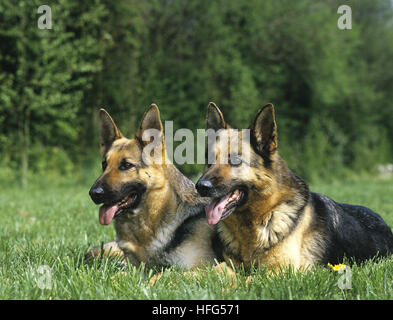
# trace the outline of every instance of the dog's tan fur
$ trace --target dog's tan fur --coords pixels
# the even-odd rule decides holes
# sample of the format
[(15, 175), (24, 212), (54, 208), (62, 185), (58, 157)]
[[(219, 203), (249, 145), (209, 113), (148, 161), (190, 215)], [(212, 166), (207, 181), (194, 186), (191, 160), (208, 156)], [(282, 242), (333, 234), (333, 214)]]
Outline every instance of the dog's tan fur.
[[(171, 163), (167, 160), (161, 164), (145, 163), (142, 157), (142, 150), (148, 144), (142, 138), (143, 132), (147, 129), (155, 129), (159, 131), (160, 143), (165, 158), (165, 145), (162, 124), (157, 106), (152, 105), (145, 114), (135, 138), (127, 139), (120, 132), (107, 112), (102, 109), (100, 113), (101, 123), (101, 152), (106, 162), (106, 168), (96, 182), (103, 183), (116, 193), (125, 183), (134, 182), (143, 185), (146, 189), (138, 206), (116, 218), (114, 222), (117, 237), (116, 241), (105, 245), (104, 251), (116, 254), (123, 252), (127, 260), (134, 265), (144, 263), (148, 266), (162, 266), (177, 265), (186, 269), (213, 263), (216, 256), (212, 247), (212, 239), (215, 231), (213, 227), (208, 226), (204, 218), (203, 209), (206, 201), (198, 195), (192, 182), (187, 178)], [(120, 162), (124, 159), (133, 164), (134, 168), (124, 171), (118, 169)], [(187, 226), (187, 234), (179, 234), (179, 229), (187, 219), (196, 216)], [(183, 237), (171, 250), (167, 248), (176, 236)], [(100, 252), (99, 248), (94, 248), (89, 255), (96, 255)]]
[[(287, 265), (291, 265), (295, 269), (307, 269), (317, 261), (322, 253), (321, 231), (313, 223), (313, 207), (308, 204), (302, 190), (308, 190), (301, 180), (291, 173), (277, 152), (277, 137), (276, 126), (272, 107), (266, 107), (264, 115), (258, 114), (250, 129), (252, 135), (250, 144), (243, 144), (238, 156), (248, 155), (248, 161), (236, 166), (219, 162), (221, 150), (228, 150), (221, 142), (228, 143), (238, 134), (241, 140), (241, 133), (232, 129), (224, 120), (222, 113), (215, 105), (211, 103), (208, 110), (207, 128), (211, 128), (217, 130), (222, 129), (218, 135), (219, 139), (215, 146), (215, 151), (217, 162), (207, 167), (201, 179), (209, 179), (217, 186), (228, 190), (240, 183), (245, 183), (248, 187), (248, 198), (245, 204), (235, 209), (233, 213), (218, 223), (218, 230), (224, 249), (224, 257), (228, 264), (232, 261), (236, 267), (243, 264), (246, 268), (260, 264), (272, 269)], [(269, 166), (265, 164), (265, 159), (258, 154), (252, 144), (263, 131), (265, 147), (269, 150)], [(270, 125), (271, 130), (262, 128)]]

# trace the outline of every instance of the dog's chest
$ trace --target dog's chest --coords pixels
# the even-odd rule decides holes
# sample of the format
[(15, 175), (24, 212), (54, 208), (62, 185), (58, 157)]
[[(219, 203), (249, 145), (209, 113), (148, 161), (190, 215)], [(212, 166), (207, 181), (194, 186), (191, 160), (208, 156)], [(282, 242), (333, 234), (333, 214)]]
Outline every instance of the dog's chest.
[(258, 267), (258, 264), (264, 265), (270, 268), (279, 265), (292, 265), (295, 269), (302, 268), (307, 268), (318, 260), (319, 246), (313, 239), (315, 238), (309, 228), (311, 217), (310, 209), (306, 208), (305, 213), (297, 226), (291, 229), (288, 222), (293, 219), (275, 219), (274, 224), (274, 228), (262, 225), (258, 226), (252, 225), (244, 225), (232, 223), (228, 225), (221, 222), (218, 229), (221, 241), (223, 242), (226, 261), (231, 259), (233, 263), (239, 265), (243, 263), (246, 268), (253, 266)]

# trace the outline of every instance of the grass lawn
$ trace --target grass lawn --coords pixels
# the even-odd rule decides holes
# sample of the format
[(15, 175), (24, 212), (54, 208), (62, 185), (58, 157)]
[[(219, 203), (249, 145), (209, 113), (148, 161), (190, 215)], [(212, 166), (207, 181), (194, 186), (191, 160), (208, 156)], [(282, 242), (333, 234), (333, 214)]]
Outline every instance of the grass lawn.
[[(341, 290), (338, 285), (339, 278), (343, 275), (320, 266), (311, 271), (301, 274), (285, 270), (276, 277), (268, 277), (263, 269), (253, 273), (252, 280), (247, 287), (245, 275), (239, 270), (236, 288), (232, 287), (229, 278), (217, 275), (212, 269), (201, 271), (199, 276), (192, 274), (184, 275), (178, 268), (172, 268), (164, 271), (162, 278), (153, 286), (149, 285), (147, 280), (139, 276), (140, 272), (134, 267), (122, 273), (115, 259), (103, 259), (86, 264), (83, 257), (88, 248), (115, 239), (114, 226), (102, 227), (98, 221), (98, 208), (93, 204), (88, 195), (89, 186), (49, 186), (33, 187), (22, 190), (16, 187), (2, 188), (0, 195), (0, 299), (7, 299), (393, 299), (393, 258), (371, 261), (359, 266), (351, 266), (351, 289)], [(393, 182), (389, 181), (311, 185), (313, 191), (326, 194), (337, 201), (365, 205), (379, 213), (389, 225), (393, 227)]]

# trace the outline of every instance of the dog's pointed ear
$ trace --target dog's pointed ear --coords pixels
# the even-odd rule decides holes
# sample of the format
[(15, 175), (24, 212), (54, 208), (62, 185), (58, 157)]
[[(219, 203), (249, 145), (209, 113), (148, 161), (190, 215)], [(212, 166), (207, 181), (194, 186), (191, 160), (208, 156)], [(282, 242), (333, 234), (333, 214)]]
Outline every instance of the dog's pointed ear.
[(109, 114), (105, 109), (100, 109), (99, 113), (100, 123), (99, 132), (100, 130), (100, 151), (102, 155), (106, 154), (106, 153), (109, 149), (114, 141), (123, 137), (123, 136), (115, 124), (113, 120)]
[(277, 133), (277, 128), (275, 120), (274, 108), (272, 104), (269, 103), (260, 109), (257, 114), (253, 122), (250, 127), (250, 134), (251, 144), (257, 153), (263, 156), (269, 156), (276, 151), (278, 146)]
[(159, 136), (162, 140), (164, 137), (163, 132), (163, 128), (162, 123), (160, 117), (160, 112), (156, 104), (151, 104), (150, 106), (145, 113), (143, 117), (140, 125), (136, 134), (136, 138), (140, 141), (142, 145), (146, 145), (152, 141), (144, 141), (143, 138), (143, 134), (145, 130), (152, 129), (158, 130), (159, 134)]
[(226, 124), (222, 113), (215, 103), (211, 102), (210, 102), (208, 106), (206, 122), (206, 129), (212, 129), (216, 131), (217, 131), (221, 129), (225, 129), (227, 126)]

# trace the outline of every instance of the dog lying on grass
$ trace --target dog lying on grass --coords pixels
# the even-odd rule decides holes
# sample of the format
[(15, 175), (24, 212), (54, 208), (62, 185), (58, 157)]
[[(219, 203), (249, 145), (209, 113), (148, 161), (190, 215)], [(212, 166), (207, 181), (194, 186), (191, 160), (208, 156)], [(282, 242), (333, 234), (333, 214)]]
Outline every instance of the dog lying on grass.
[(143, 140), (143, 133), (150, 128), (158, 131), (158, 147), (162, 148), (161, 153), (165, 157), (165, 144), (162, 124), (158, 107), (153, 103), (144, 115), (136, 135), (133, 139), (128, 139), (123, 136), (106, 110), (100, 109), (100, 137), (102, 160), (102, 173), (90, 189), (90, 195), (95, 204), (100, 204), (99, 215), (99, 222), (103, 225), (108, 225), (114, 220), (117, 240), (103, 245), (103, 253), (100, 247), (92, 248), (86, 256), (98, 256), (104, 253), (123, 256), (132, 265), (138, 266), (142, 263), (149, 267), (164, 267), (176, 265), (186, 269), (207, 265), (213, 265), (220, 255), (215, 251), (216, 235), (215, 228), (206, 223), (204, 210), (207, 200), (199, 196), (195, 189), (194, 184), (186, 177), (167, 159), (163, 159), (162, 164), (146, 163), (143, 158), (143, 149), (150, 141)]
[[(239, 267), (243, 266), (247, 268), (260, 264), (276, 270), (281, 266), (291, 266), (296, 270), (304, 270), (316, 264), (340, 264), (345, 257), (360, 262), (377, 255), (384, 256), (393, 253), (393, 235), (390, 229), (380, 216), (371, 210), (361, 206), (338, 203), (325, 196), (309, 191), (307, 184), (290, 170), (278, 153), (277, 130), (273, 105), (268, 104), (259, 111), (249, 128), (249, 140), (233, 155), (228, 143), (232, 138), (242, 142), (242, 132), (232, 129), (225, 121), (222, 113), (214, 103), (208, 105), (207, 128), (218, 132), (214, 150), (216, 162), (208, 165), (195, 187), (201, 196), (211, 198), (210, 202), (205, 208), (208, 224), (218, 226), (218, 246), (222, 248), (225, 261)], [(220, 163), (220, 155), (227, 151), (227, 163)]]

